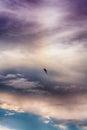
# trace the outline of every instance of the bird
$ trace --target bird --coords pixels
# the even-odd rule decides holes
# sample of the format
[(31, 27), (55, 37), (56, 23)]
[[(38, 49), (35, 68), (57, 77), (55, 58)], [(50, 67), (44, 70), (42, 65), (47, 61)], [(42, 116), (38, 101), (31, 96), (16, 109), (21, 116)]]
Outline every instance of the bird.
[(43, 68), (44, 71), (47, 75), (47, 69), (45, 68)]

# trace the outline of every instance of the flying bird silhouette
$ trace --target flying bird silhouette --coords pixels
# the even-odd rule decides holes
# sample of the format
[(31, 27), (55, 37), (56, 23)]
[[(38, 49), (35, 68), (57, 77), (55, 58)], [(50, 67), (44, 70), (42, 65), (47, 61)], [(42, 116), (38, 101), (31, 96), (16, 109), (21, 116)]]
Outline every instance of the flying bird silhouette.
[(43, 68), (44, 71), (47, 75), (47, 69), (45, 68)]

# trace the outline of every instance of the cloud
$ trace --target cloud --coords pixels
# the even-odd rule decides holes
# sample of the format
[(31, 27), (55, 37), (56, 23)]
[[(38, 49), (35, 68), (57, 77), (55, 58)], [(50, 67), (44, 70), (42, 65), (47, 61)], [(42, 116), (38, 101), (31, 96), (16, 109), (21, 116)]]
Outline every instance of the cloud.
[(5, 116), (9, 116), (16, 115), (14, 114), (16, 113), (7, 111), (5, 115)]
[(81, 18), (82, 17), (84, 19), (86, 19), (87, 11), (87, 7), (86, 9), (87, 5), (87, 1), (85, 0), (81, 1), (81, 0), (80, 1), (78, 0), (74, 1), (76, 0), (69, 2), (73, 4), (71, 5), (70, 3), (71, 10), (73, 11), (74, 15), (76, 15), (77, 18)]
[[(16, 0), (10, 1), (12, 0), (4, 0), (0, 2), (0, 26), (1, 24), (0, 33), (0, 72), (4, 72), (11, 69), (20, 70), (17, 74), (7, 73), (6, 75), (0, 74), (0, 86), (1, 84), (0, 90), (4, 91), (0, 94), (1, 100), (0, 104), (2, 108), (17, 110), (21, 110), (30, 112), (37, 113), (43, 116), (51, 116), (57, 118), (69, 119), (86, 118), (87, 114), (86, 110), (87, 110), (86, 96), (87, 90), (87, 61), (86, 63), (87, 55), (87, 48), (86, 50), (87, 45), (86, 40), (87, 40), (86, 36), (87, 32), (86, 30), (87, 26), (87, 16), (86, 18), (87, 10), (86, 5), (86, 0), (80, 1), (82, 0), (75, 0), (71, 1), (67, 0), (39, 0), (38, 2), (35, 0), (30, 1)], [(48, 75), (46, 75), (42, 72), (44, 67), (46, 67), (48, 71)], [(20, 76), (21, 72), (25, 72), (26, 74), (24, 76)], [(15, 92), (10, 93), (9, 86), (13, 91), (15, 88)], [(20, 94), (16, 95), (19, 93), (18, 89), (20, 89)], [(26, 94), (25, 98), (22, 94)], [(27, 92), (24, 90), (27, 89)]]
[(11, 86), (15, 88), (24, 89), (33, 88), (39, 86), (39, 83), (37, 82), (33, 82), (26, 80), (28, 79), (22, 78), (16, 78), (18, 79), (7, 80), (9, 81), (5, 82), (5, 84)]
[[(39, 2), (31, 1), (22, 1), (18, 0), (18, 1), (15, 0), (11, 2), (10, 0), (6, 1), (3, 1), (1, 5), (0, 22), (1, 26), (3, 23), (4, 28), (1, 28), (1, 37), (2, 41), (7, 41), (5, 42), (9, 44), (10, 41), (10, 47), (11, 45), (15, 46), (15, 44), (13, 44), (13, 42), (17, 42), (16, 45), (21, 44), (25, 43), (29, 45), (33, 44), (31, 42), (33, 41), (34, 44), (38, 45), (38, 41), (40, 41), (40, 43), (43, 38), (47, 37), (47, 33), (49, 34), (51, 30), (56, 30), (57, 24), (61, 22), (61, 18), (65, 15), (66, 15), (66, 13), (65, 8), (63, 12), (63, 8), (61, 9), (60, 10), (61, 6), (57, 8), (55, 8), (56, 4), (58, 5), (56, 1), (54, 2), (51, 1), (52, 4), (53, 2), (53, 6), (50, 6), (49, 0), (47, 2), (44, 0), (40, 0)], [(40, 8), (33, 7), (31, 3), (37, 3), (39, 7)], [(48, 17), (49, 15), (51, 16), (49, 21)], [(15, 7), (14, 9), (12, 8), (13, 6)], [(58, 4), (59, 3), (61, 5), (59, 0)], [(10, 5), (9, 7), (8, 9), (8, 5)], [(26, 7), (25, 9), (25, 5), (27, 5)], [(17, 12), (20, 11), (20, 13)], [(15, 8), (18, 7), (20, 8)], [(2, 45), (3, 47), (3, 42)], [(6, 6), (7, 4), (7, 8)], [(42, 4), (39, 4), (40, 3)], [(5, 22), (2, 22), (3, 21)], [(52, 34), (53, 36), (53, 33)]]
[(0, 84), (4, 87), (1, 87), (1, 90), (6, 91), (11, 90), (16, 93), (19, 91), (19, 93), (23, 92), (25, 95), (27, 91), (28, 94), (34, 95), (32, 94), (39, 95), (49, 95), (49, 92), (44, 89), (44, 84), (39, 81), (41, 80), (32, 80), (31, 78), (29, 79), (27, 75), (27, 78), (25, 74), (25, 76), (21, 74), (17, 73), (19, 74), (11, 74), (1, 75), (0, 78), (1, 76), (0, 81), (1, 79)]
[(16, 78), (16, 75), (12, 74), (7, 74), (5, 78)]
[[(30, 39), (33, 39), (34, 44), (38, 45), (38, 41), (40, 41), (41, 45), (43, 43), (42, 41), (43, 39), (47, 39), (46, 43), (47, 42), (55, 36), (55, 40), (60, 39), (60, 42), (65, 43), (70, 43), (74, 40), (75, 43), (76, 41), (76, 35), (78, 40), (81, 40), (81, 38), (79, 38), (79, 34), (81, 34), (81, 35), (85, 32), (86, 34), (86, 11), (87, 13), (86, 4), (86, 0), (82, 1), (78, 1), (58, 0), (50, 1), (49, 3), (49, 0), (39, 0), (37, 3), (36, 0), (31, 1), (23, 1), (17, 0), (19, 1), (13, 0), (14, 1), (7, 0), (3, 0), (5, 1), (1, 2), (1, 24), (4, 24), (4, 27), (1, 32), (4, 36), (7, 35), (7, 38), (2, 37), (2, 39), (8, 41), (8, 45), (9, 43), (9, 41), (8, 39), (12, 39), (13, 42), (10, 43), (11, 45), (15, 41), (18, 41), (18, 43), (23, 44), (22, 42), (27, 42), (26, 44), (30, 45), (32, 40)], [(81, 28), (81, 25), (83, 25), (83, 28)], [(82, 38), (84, 42), (84, 38), (82, 36)], [(5, 21), (2, 23), (3, 19)], [(20, 13), (17, 12), (20, 11)], [(48, 35), (51, 34), (51, 36)], [(52, 17), (47, 17), (50, 16)], [(82, 20), (81, 18), (82, 16)]]
[(0, 75), (0, 79), (3, 79), (5, 77), (2, 75)]
[(37, 0), (39, 1), (35, 0), (28, 0), (30, 1), (26, 0), (25, 1), (21, 0), (23, 1), (17, 0), (12, 0), (14, 1), (9, 0), (5, 0), (7, 1), (4, 1), (6, 5), (10, 7), (10, 8), (14, 8), (23, 7), (21, 6), (26, 7), (30, 5), (33, 6), (37, 6), (44, 0)]
[(54, 126), (62, 130), (67, 130), (68, 129), (66, 125), (60, 124), (58, 125), (56, 125)]
[(46, 124), (50, 123), (51, 119), (49, 116), (47, 116), (45, 117), (40, 119)]
[[(40, 0), (39, 2), (33, 1), (19, 1), (21, 0), (16, 1), (16, 0), (12, 1), (12, 3), (10, 0), (2, 2), (2, 4), (0, 16), (0, 23), (2, 26), (1, 30), (0, 55), (0, 62), (1, 60), (0, 68), (3, 69), (18, 67), (22, 66), (26, 68), (27, 67), (30, 69), (37, 68), (45, 66), (47, 66), (52, 73), (51, 74), (50, 79), (53, 80), (60, 82), (79, 83), (84, 83), (86, 79), (86, 72), (87, 70), (86, 65), (87, 67), (86, 59), (87, 55), (85, 45), (86, 47), (86, 16), (85, 18), (84, 16), (82, 20), (76, 20), (78, 19), (78, 15), (76, 14), (79, 14), (79, 18), (83, 16), (86, 9), (84, 10), (85, 5), (86, 1), (73, 1), (69, 2), (68, 0), (61, 0), (63, 1), (58, 0), (50, 1)], [(80, 6), (82, 10), (79, 10), (78, 6)], [(12, 9), (12, 5), (16, 8)], [(9, 5), (9, 9), (7, 8)], [(81, 12), (81, 16), (80, 14), (79, 12)], [(15, 48), (11, 50), (11, 48)], [(71, 8), (74, 7), (75, 9)], [(3, 60), (6, 59), (8, 60)]]
[[(53, 81), (63, 82), (75, 84), (86, 84), (86, 77), (87, 67), (86, 59), (87, 55), (86, 50), (83, 45), (71, 45), (73, 46), (67, 45), (57, 45), (53, 46), (51, 43), (50, 46), (44, 47), (42, 51), (41, 49), (41, 53), (40, 51), (35, 53), (35, 55), (34, 55), (30, 52), (27, 51), (29, 50), (24, 51), (26, 50), (17, 49), (17, 50), (15, 49), (11, 51), (12, 50), (5, 50), (0, 52), (0, 62), (1, 60), (0, 68), (3, 69), (7, 69), (21, 67), (26, 68), (29, 70), (41, 70), (42, 72), (42, 68), (45, 66), (47, 67), (49, 75), (48, 74), (47, 79), (49, 79)], [(58, 52), (57, 50), (58, 48)], [(5, 60), (6, 59), (8, 60)]]
[(81, 94), (77, 95), (77, 94), (73, 96), (72, 95), (61, 97), (56, 97), (51, 95), (47, 96), (41, 95), (34, 95), (25, 94), (27, 95), (20, 94), (20, 95), (13, 93), (7, 93), (3, 92), (5, 93), (0, 93), (0, 101), (2, 101), (2, 104), (0, 104), (0, 108), (8, 109), (9, 110), (14, 110), (20, 112), (27, 112), (42, 116), (43, 117), (51, 117), (57, 119), (62, 119), (69, 120), (69, 119), (73, 120), (78, 119), (76, 120), (82, 119), (86, 119), (87, 115), (87, 111), (86, 94), (80, 95)]
[(16, 129), (9, 128), (2, 126), (0, 126), (0, 129), (3, 130), (14, 130)]
[(12, 79), (25, 77), (23, 75), (18, 73), (19, 74), (10, 74), (2, 75), (1, 73), (0, 78), (1, 79), (5, 80), (8, 79)]

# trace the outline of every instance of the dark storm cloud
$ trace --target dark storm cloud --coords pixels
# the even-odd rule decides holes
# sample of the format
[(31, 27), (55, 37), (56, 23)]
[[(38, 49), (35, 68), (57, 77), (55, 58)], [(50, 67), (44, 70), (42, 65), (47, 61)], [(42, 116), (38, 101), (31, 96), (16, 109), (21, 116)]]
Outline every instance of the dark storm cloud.
[[(77, 41), (80, 42), (78, 41), (83, 42), (83, 41), (86, 42), (87, 40), (87, 31), (83, 30), (84, 31), (79, 32), (74, 36), (72, 36), (74, 37), (70, 39), (73, 41)], [(82, 45), (85, 47), (86, 45), (87, 44)]]
[[(74, 15), (77, 17), (77, 19), (82, 20), (82, 19), (86, 19), (87, 18), (87, 0), (72, 0), (70, 2), (71, 11), (73, 11)], [(81, 18), (83, 18), (81, 19)]]
[[(85, 85), (69, 83), (61, 82), (57, 82), (53, 80), (50, 80), (49, 75), (47, 76), (49, 77), (45, 76), (45, 75), (41, 69), (41, 73), (39, 69), (38, 71), (36, 70), (24, 70), (26, 71), (22, 70), (21, 72), (21, 70), (16, 73), (7, 73), (7, 75), (5, 71), (5, 74), (1, 74), (0, 77), (0, 86), (1, 84), (0, 90), (3, 91), (9, 91), (22, 94), (25, 93), (23, 94), (31, 95), (35, 94), (36, 95), (40, 95), (42, 94), (43, 96), (48, 95), (54, 96), (53, 95), (56, 97), (60, 97), (62, 98), (72, 95), (72, 96), (78, 94), (82, 94), (82, 95), (87, 93), (87, 89)], [(19, 73), (22, 72), (23, 74)]]
[(0, 13), (0, 27), (1, 25), (0, 32), (0, 36), (7, 35), (9, 36), (11, 33), (15, 33), (13, 34), (20, 32), (22, 27), (21, 25), (24, 25), (21, 23), (22, 22), (17, 19), (13, 17), (15, 16), (11, 16), (13, 15), (9, 13), (10, 14), (6, 13)]
[[(86, 42), (87, 38), (86, 36), (87, 34), (86, 27), (87, 29), (86, 21), (87, 23), (87, 0), (70, 0), (72, 1), (67, 1), (69, 2), (67, 6), (67, 8), (69, 12), (69, 13), (65, 19), (66, 19), (65, 21), (67, 29), (70, 28), (70, 30), (73, 26), (73, 29), (72, 30), (76, 29), (77, 30), (73, 35), (72, 33), (72, 38), (70, 39), (69, 44), (75, 42), (80, 41), (78, 42)], [(69, 36), (68, 38), (70, 38)], [(80, 43), (82, 44), (84, 43)]]
[(5, 4), (9, 7), (12, 8), (23, 7), (21, 6), (25, 7), (29, 5), (34, 6), (39, 6), (37, 5), (41, 4), (42, 0), (37, 0), (39, 1), (35, 0), (12, 0), (14, 1), (8, 0), (4, 0)]
[[(33, 31), (37, 29), (37, 31), (39, 26), (38, 23), (32, 22), (26, 22), (25, 20), (18, 18), (17, 17), (17, 16), (11, 13), (1, 12), (0, 15), (0, 39), (3, 41), (9, 42), (9, 41), (14, 43), (15, 42), (22, 41), (24, 37), (24, 41), (26, 41), (26, 39), (28, 40), (30, 36), (30, 39), (32, 39), (32, 35), (33, 36), (37, 34)], [(27, 31), (28, 29), (28, 33)]]
[[(1, 5), (8, 3), (6, 4), (11, 4), (10, 7), (15, 6), (15, 7), (18, 6), (22, 8), (12, 10), (11, 8), (9, 11), (10, 12), (9, 14), (5, 14), (5, 13), (0, 14), (0, 25), (5, 27), (1, 27), (0, 32), (0, 36), (3, 41), (7, 40), (5, 41), (12, 42), (9, 44), (12, 44), (14, 42), (19, 42), (17, 43), (18, 45), (20, 41), (22, 45), (22, 42), (25, 42), (29, 44), (34, 44), (31, 46), (33, 46), (36, 44), (34, 43), (39, 44), (38, 41), (39, 40), (43, 38), (50, 38), (56, 35), (58, 35), (55, 40), (58, 42), (60, 41), (61, 43), (66, 44), (72, 44), (73, 42), (77, 42), (77, 39), (81, 42), (86, 40), (86, 33), (87, 35), (86, 28), (86, 17), (84, 17), (84, 15), (86, 16), (87, 9), (86, 6), (87, 4), (86, 0), (81, 1), (75, 0), (77, 1), (70, 1), (66, 0), (66, 1), (55, 0), (54, 2), (47, 0), (48, 1), (43, 0), (43, 1), (41, 0), (37, 2), (36, 0), (30, 1), (32, 0), (27, 1), (27, 0), (22, 1), (18, 0), (19, 1), (15, 0), (11, 1), (12, 0), (2, 1), (3, 4)], [(47, 21), (47, 23), (49, 19), (44, 19), (46, 17), (42, 16), (42, 20), (41, 17), (38, 17), (38, 13), (40, 16), (41, 14), (43, 15), (43, 12), (45, 13), (44, 15), (46, 15), (46, 12), (44, 11), (47, 11), (50, 9), (50, 12), (52, 8), (54, 10), (56, 9), (55, 13), (57, 13), (57, 19), (55, 20), (59, 21), (53, 24), (55, 24), (55, 27), (49, 26), (51, 27), (47, 26), (51, 24), (50, 21), (49, 24), (45, 26), (43, 22), (43, 21)], [(58, 36), (63, 34), (65, 31), (67, 35), (60, 37)], [(38, 6), (37, 10), (36, 8), (37, 7), (33, 8), (34, 3), (36, 6), (37, 4)], [(53, 15), (49, 17), (53, 17), (53, 19), (49, 20), (52, 21), (54, 18), (54, 13)], [(25, 8), (21, 6), (23, 5), (27, 5), (27, 7)], [(5, 7), (3, 9), (5, 8), (5, 11), (8, 10), (8, 7)], [(67, 34), (69, 30), (71, 32), (72, 32), (71, 34)], [(44, 9), (42, 10), (40, 15), (40, 10), (40, 9)], [(58, 15), (62, 16), (60, 17), (62, 18), (58, 18)], [(39, 5), (40, 2), (43, 5)], [(42, 27), (42, 22), (43, 24), (44, 27)], [(45, 9), (45, 5), (47, 9), (47, 10)], [(60, 21), (61, 19), (61, 23), (58, 23)], [(82, 25), (84, 27), (81, 29)], [(33, 15), (33, 20), (31, 20), (32, 18)], [(30, 7), (31, 5), (31, 9)], [(59, 10), (60, 8), (60, 12)], [(51, 15), (50, 13), (49, 15)], [(37, 19), (39, 18), (39, 20)], [(3, 24), (2, 22), (3, 20)], [(46, 22), (45, 24), (47, 24)], [(46, 5), (47, 4), (47, 7)], [(15, 13), (12, 13), (13, 12)], [(13, 14), (10, 14), (11, 13)], [(31, 15), (30, 14), (31, 12)], [(21, 14), (23, 15), (20, 15)]]
[[(27, 0), (22, 1), (18, 0), (19, 1), (13, 0), (14, 1), (7, 0), (2, 2), (3, 10), (4, 11), (9, 12), (10, 12), (10, 13), (6, 14), (4, 13), (0, 14), (1, 15), (0, 18), (0, 22), (1, 26), (5, 26), (4, 27), (3, 29), (2, 27), (0, 31), (2, 36), (3, 33), (4, 36), (6, 35), (7, 37), (8, 38), (4, 37), (2, 38), (5, 39), (13, 38), (13, 43), (15, 40), (15, 39), (19, 41), (19, 39), (24, 38), (30, 41), (30, 36), (31, 38), (39, 35), (39, 37), (39, 38), (44, 36), (45, 35), (46, 37), (47, 33), (49, 36), (49, 33), (54, 32), (51, 30), (56, 30), (56, 28), (53, 28), (51, 29), (47, 27), (46, 29), (44, 26), (43, 30), (41, 26), (38, 25), (42, 24), (44, 19), (42, 20), (38, 16), (38, 13), (40, 16), (41, 14), (39, 14), (40, 12), (40, 10), (38, 7), (38, 12), (35, 7), (34, 9), (30, 3), (37, 4), (41, 2), (42, 3), (43, 3), (42, 1), (35, 1), (37, 0), (30, 1), (32, 0), (26, 1)], [(14, 6), (15, 4), (15, 7), (19, 5), (22, 8), (11, 10), (13, 9), (9, 9), (9, 11), (8, 10), (9, 7), (4, 7), (4, 3), (5, 4), (7, 3), (13, 5), (11, 6), (10, 7)], [(41, 12), (42, 13), (45, 11), (45, 7), (41, 6), (38, 6), (42, 9), (44, 9)], [(27, 9), (26, 11), (24, 7), (22, 7), (22, 4), (27, 5), (26, 9)], [(22, 11), (23, 15), (19, 18), (17, 17), (19, 14), (19, 17)], [(50, 3), (50, 1), (44, 1), (44, 2), (45, 3)], [(49, 5), (47, 5), (47, 7), (47, 12), (49, 9)], [(33, 18), (30, 16), (33, 16), (34, 17), (33, 22), (31, 19)], [(31, 9), (28, 5), (28, 3), (31, 7)], [(57, 4), (54, 1), (55, 5)], [(26, 15), (27, 12), (27, 17), (25, 17)], [(52, 0), (51, 3), (53, 3)], [(39, 18), (39, 22), (38, 19), (38, 17)], [(3, 20), (3, 25), (2, 23)], [(40, 30), (38, 29), (41, 28)], [(12, 14), (10, 14), (11, 12)], [(15, 16), (14, 14), (15, 12)], [(28, 21), (27, 19), (28, 17)], [(27, 24), (26, 22), (27, 20)], [(8, 24), (9, 22), (9, 26)], [(28, 38), (29, 36), (29, 40)], [(46, 5), (44, 5), (45, 6), (46, 6)], [(50, 9), (51, 11), (51, 8)], [(31, 15), (30, 14), (31, 12)], [(39, 34), (38, 33), (39, 31)], [(22, 33), (24, 34), (21, 34)], [(20, 36), (21, 35), (23, 36)]]
[[(13, 18), (9, 18), (9, 16), (8, 14), (8, 19), (6, 15), (5, 17), (3, 13), (0, 19), (1, 23), (1, 26), (6, 26), (0, 30), (0, 33), (4, 35), (8, 34), (7, 35), (7, 38), (13, 38), (13, 43), (15, 39), (16, 40), (25, 38), (25, 39), (29, 40), (33, 38), (32, 37), (34, 38), (36, 34), (38, 36), (38, 28), (41, 27), (37, 25), (40, 23), (35, 22), (37, 18), (38, 12), (41, 10), (36, 11), (36, 8), (33, 8), (32, 4), (30, 9), (30, 7), (28, 6), (25, 8), (28, 9), (26, 13), (27, 13), (27, 17), (29, 17), (29, 18), (26, 24), (26, 19), (24, 22), (22, 17), (21, 15), (21, 19), (17, 19), (17, 18), (13, 16)], [(75, 32), (75, 35), (77, 35), (77, 38), (79, 40), (81, 39), (78, 35), (80, 35), (80, 32), (78, 32), (80, 27), (79, 26), (83, 25), (83, 30), (85, 29), (84, 24), (85, 19), (86, 21), (86, 17), (84, 19), (84, 15), (86, 16), (87, 8), (86, 9), (87, 2), (86, 0), (82, 1), (68, 1), (66, 0), (65, 2), (63, 1), (61, 2), (60, 0), (56, 1), (56, 0), (53, 3), (51, 0), (53, 7), (47, 4), (49, 10), (49, 6), (51, 9), (55, 7), (54, 6), (58, 5), (58, 7), (56, 7), (56, 10), (60, 16), (61, 12), (58, 12), (59, 6), (63, 13), (64, 13), (65, 10), (65, 15), (61, 22), (60, 28), (57, 27), (59, 26), (56, 22), (56, 28), (60, 29), (59, 30), (63, 29), (63, 32), (65, 29), (66, 33), (68, 30), (66, 29), (74, 29), (76, 27), (78, 31), (77, 30), (77, 34)], [(19, 1), (15, 0), (12, 1), (9, 0), (1, 2), (3, 3), (7, 3), (11, 4), (10, 7), (13, 5), (17, 6), (19, 5), (24, 11), (24, 7), (23, 9), (22, 5), (30, 5), (30, 3), (37, 5), (39, 5), (41, 8), (43, 7), (38, 4), (40, 3), (49, 3), (50, 5), (50, 1), (48, 0), (47, 1), (47, 2), (43, 0), (35, 1), (37, 0), (30, 1), (32, 0), (27, 1), (27, 0), (22, 1), (18, 0)], [(30, 23), (30, 18), (29, 13), (30, 11), (33, 16), (33, 13), (37, 16), (33, 19), (35, 23), (31, 22)], [(50, 29), (51, 31), (50, 27), (49, 29), (46, 29), (45, 33), (41, 28), (40, 33), (44, 33), (43, 34), (43, 36), (45, 35), (46, 37), (46, 33), (49, 31), (51, 34)], [(15, 9), (14, 8), (14, 12), (18, 15)], [(21, 9), (17, 10), (21, 13)], [(54, 35), (54, 31), (53, 31), (52, 31), (52, 35)], [(66, 13), (68, 10), (68, 15), (66, 15)], [(10, 22), (9, 27), (8, 24), (7, 26), (8, 22)], [(37, 32), (36, 33), (35, 28), (37, 28)], [(69, 42), (71, 44), (70, 42), (72, 42), (72, 38), (71, 41), (66, 41)], [(69, 39), (72, 36), (68, 36)], [(33, 37), (32, 34), (32, 29), (33, 31)], [(4, 21), (2, 25), (2, 23), (3, 19)], [(26, 30), (28, 28), (27, 32), (26, 34)], [(12, 9), (9, 11), (12, 12)], [(41, 35), (39, 33), (39, 35), (40, 37)], [(53, 28), (52, 30), (54, 30), (55, 29)], [(57, 32), (55, 33), (58, 33), (58, 29)], [(58, 18), (57, 22), (59, 20)], [(30, 38), (29, 36), (31, 36), (31, 38)], [(43, 6), (45, 7), (46, 5)], [(62, 31), (61, 34), (63, 33)], [(8, 36), (11, 35), (10, 37)], [(9, 33), (8, 31), (9, 29)], [(29, 39), (27, 38), (29, 37)], [(62, 38), (64, 38), (63, 36)], [(63, 6), (64, 5), (66, 6)], [(86, 23), (85, 24), (86, 26)], [(4, 37), (3, 38), (4, 40)], [(83, 36), (82, 38), (83, 39)]]

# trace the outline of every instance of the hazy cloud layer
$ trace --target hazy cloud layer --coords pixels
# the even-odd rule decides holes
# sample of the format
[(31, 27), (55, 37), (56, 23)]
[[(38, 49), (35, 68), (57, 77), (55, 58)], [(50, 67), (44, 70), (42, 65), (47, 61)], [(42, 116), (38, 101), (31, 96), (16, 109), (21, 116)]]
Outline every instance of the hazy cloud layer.
[(12, 94), (10, 93), (0, 93), (0, 97), (4, 97), (1, 99), (0, 99), (2, 103), (0, 105), (1, 108), (12, 110), (19, 111), (29, 112), (32, 113), (37, 114), (43, 117), (48, 117), (46, 116), (58, 119), (67, 119), (67, 120), (71, 119), (75, 120), (74, 119), (80, 120), (79, 119), (83, 120), (81, 119), (86, 119), (87, 115), (87, 108), (86, 97), (87, 99), (86, 95), (78, 95), (71, 97), (73, 96), (66, 96), (61, 98), (59, 97), (60, 98), (53, 96), (42, 96), (44, 95), (40, 96), (38, 95), (37, 97), (36, 95), (30, 96), (26, 95), (26, 96)]

